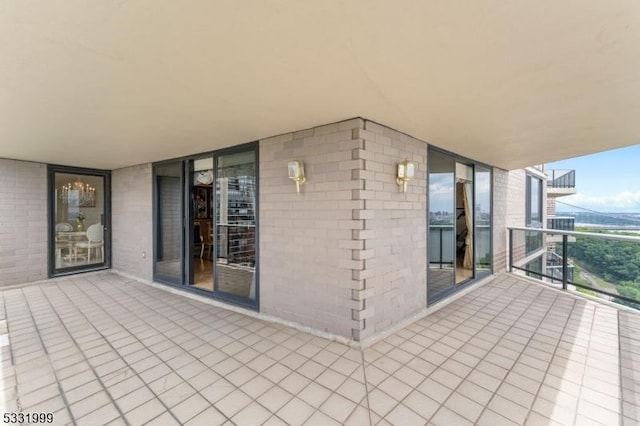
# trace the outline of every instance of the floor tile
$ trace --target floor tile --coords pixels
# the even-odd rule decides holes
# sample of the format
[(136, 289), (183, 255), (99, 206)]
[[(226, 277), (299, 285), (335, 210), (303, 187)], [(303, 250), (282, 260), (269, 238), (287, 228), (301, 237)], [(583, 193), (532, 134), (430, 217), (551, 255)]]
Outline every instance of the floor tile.
[(332, 418), (342, 423), (347, 419), (356, 406), (356, 404), (350, 400), (336, 393), (334, 393), (320, 406), (320, 410), (324, 413), (328, 415)]
[(71, 405), (70, 408), (74, 418), (80, 418), (100, 408), (109, 403), (110, 403), (110, 399), (106, 392), (102, 391), (85, 398)]
[(430, 422), (436, 425), (447, 425), (466, 426), (470, 426), (474, 424), (463, 417), (447, 408), (442, 406), (431, 419)]
[(244, 407), (251, 403), (252, 399), (242, 392), (237, 389), (215, 403), (215, 406), (221, 413), (230, 418), (234, 416), (237, 413)]
[(430, 398), (442, 404), (446, 399), (453, 391), (453, 390), (429, 378), (428, 378), (420, 384), (417, 388), (418, 390)]
[(113, 404), (108, 404), (98, 409), (93, 411), (82, 417), (76, 420), (78, 425), (83, 425), (92, 426), (100, 424), (106, 424), (116, 419), (120, 418), (120, 413), (117, 409)]
[(262, 425), (272, 414), (271, 412), (255, 402), (253, 402), (238, 413), (231, 419), (234, 423), (238, 425), (257, 426)]
[(169, 411), (165, 411), (165, 412), (154, 418), (147, 424), (151, 426), (151, 425), (156, 426), (156, 425), (161, 426), (179, 426), (183, 424), (176, 419)]
[(293, 395), (287, 392), (283, 389), (278, 386), (274, 386), (262, 395), (257, 398), (257, 403), (258, 402), (265, 407), (275, 413), (285, 404), (293, 398)]
[(368, 396), (370, 407), (370, 409), (381, 417), (385, 416), (400, 402), (378, 389), (375, 389), (369, 392)]
[(311, 415), (315, 410), (314, 408), (299, 398), (293, 398), (282, 407), (277, 413), (280, 418), (289, 424), (303, 424)]
[(414, 389), (402, 402), (402, 403), (425, 419), (429, 419), (433, 416), (440, 406), (440, 403), (430, 398), (418, 391)]
[(618, 424), (620, 420), (620, 414), (616, 412), (605, 409), (599, 406), (585, 400), (581, 399), (578, 405), (578, 415), (598, 423), (603, 424), (609, 425), (614, 424)]
[(104, 390), (103, 386), (98, 380), (94, 380), (64, 393), (66, 399), (69, 404), (73, 404), (98, 392)]
[[(20, 398), (21, 407), (56, 412), (56, 421), (71, 422), (70, 411), (79, 424), (103, 423), (124, 424), (119, 408), (130, 424), (288, 424), (402, 424), (447, 422), (489, 424), (636, 424), (640, 419), (640, 383), (633, 374), (640, 366), (640, 315), (571, 297), (503, 274), (451, 304), (386, 337), (364, 351), (162, 291), (109, 273), (67, 278), (1, 293), (9, 310), (0, 319), (0, 333), (9, 334), (10, 345), (0, 349), (1, 358), (16, 360), (0, 367), (8, 409)], [(49, 354), (44, 351), (37, 334), (41, 336)], [(619, 327), (618, 318), (624, 318), (624, 327)]]
[(221, 425), (227, 422), (227, 418), (220, 413), (219, 411), (212, 407), (211, 407), (198, 414), (190, 420), (184, 425), (189, 426), (194, 426), (207, 425), (216, 426)]
[(338, 426), (341, 424), (320, 411), (316, 411), (304, 424), (306, 426)]
[(470, 421), (475, 422), (479, 417), (485, 407), (479, 404), (457, 392), (454, 392), (447, 400), (444, 405), (452, 411)]
[(332, 392), (317, 383), (311, 382), (308, 386), (301, 391), (297, 396), (308, 404), (315, 408), (317, 408), (330, 396)]
[(153, 399), (125, 414), (126, 420), (131, 424), (143, 424), (155, 418), (167, 410), (157, 399)]
[(170, 409), (172, 414), (178, 419), (180, 423), (184, 424), (192, 418), (199, 413), (203, 411), (211, 406), (209, 402), (204, 398), (198, 394), (195, 394)]
[(402, 404), (400, 404), (390, 411), (385, 418), (388, 421), (392, 424), (397, 425), (420, 425), (424, 424), (427, 420), (422, 417)]
[(366, 426), (371, 425), (370, 413), (368, 409), (360, 405), (356, 407), (356, 408), (349, 417), (344, 423), (344, 425), (349, 426)]
[(158, 395), (158, 397), (166, 406), (170, 408), (184, 401), (189, 398), (197, 392), (186, 382), (182, 382), (175, 386), (165, 392)]

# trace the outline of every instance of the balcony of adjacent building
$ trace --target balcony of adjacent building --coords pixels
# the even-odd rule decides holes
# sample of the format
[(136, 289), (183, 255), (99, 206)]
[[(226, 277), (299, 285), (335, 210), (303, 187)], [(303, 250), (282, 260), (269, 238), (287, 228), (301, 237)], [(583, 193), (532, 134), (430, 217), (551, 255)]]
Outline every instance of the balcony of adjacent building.
[[(548, 216), (547, 221), (547, 228), (551, 230), (574, 231), (575, 227), (575, 218), (567, 216)], [(547, 237), (547, 243), (562, 243), (562, 235), (550, 233)], [(569, 236), (569, 241), (574, 242), (576, 237)]]
[(574, 194), (576, 193), (575, 180), (575, 170), (552, 169), (547, 171), (547, 197), (560, 197)]

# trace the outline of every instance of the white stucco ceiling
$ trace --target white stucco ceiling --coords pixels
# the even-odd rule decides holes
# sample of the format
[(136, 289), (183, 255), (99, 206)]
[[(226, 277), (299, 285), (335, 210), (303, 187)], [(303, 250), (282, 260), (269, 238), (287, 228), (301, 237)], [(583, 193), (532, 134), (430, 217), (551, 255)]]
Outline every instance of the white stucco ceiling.
[(467, 157), (510, 169), (632, 144), (640, 143), (640, 3), (636, 0), (421, 1), (355, 0), (228, 0), (169, 1), (3, 0), (0, 4), (0, 157), (110, 169), (205, 151), (358, 116), (366, 117)]

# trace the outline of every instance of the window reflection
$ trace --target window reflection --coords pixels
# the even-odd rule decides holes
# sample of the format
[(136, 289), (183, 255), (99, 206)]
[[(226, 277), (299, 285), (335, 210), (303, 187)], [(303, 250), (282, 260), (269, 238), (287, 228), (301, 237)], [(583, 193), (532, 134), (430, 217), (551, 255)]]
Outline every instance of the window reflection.
[(491, 173), (489, 169), (481, 166), (476, 166), (475, 172), (475, 256), (476, 272), (482, 270), (491, 270)]
[(453, 159), (436, 152), (430, 152), (428, 161), (429, 171), (429, 225), (428, 246), (429, 264), (427, 292), (428, 301), (432, 301), (440, 294), (454, 285), (455, 257), (455, 222), (456, 218), (454, 209), (455, 201), (455, 168)]
[(104, 228), (103, 224), (104, 212), (104, 177), (100, 176), (58, 172), (54, 172), (54, 241), (55, 271), (64, 269), (104, 263)]
[(216, 248), (215, 285), (217, 291), (253, 300), (256, 298), (255, 283), (256, 248), (256, 174), (255, 151), (225, 155), (217, 157), (215, 206)]

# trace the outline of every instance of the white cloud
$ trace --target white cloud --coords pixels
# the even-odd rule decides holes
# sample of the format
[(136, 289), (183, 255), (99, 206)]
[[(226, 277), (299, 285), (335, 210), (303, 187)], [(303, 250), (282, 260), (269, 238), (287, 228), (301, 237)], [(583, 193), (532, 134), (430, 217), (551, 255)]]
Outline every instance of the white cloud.
[(429, 193), (431, 197), (442, 198), (448, 198), (446, 197), (453, 198), (453, 185), (449, 184), (434, 183), (429, 186)]
[(640, 212), (640, 191), (630, 191), (626, 190), (616, 194), (601, 196), (596, 196), (588, 195), (579, 192), (574, 195), (558, 199), (559, 203), (565, 202), (576, 206), (604, 212), (624, 211), (631, 212)]

